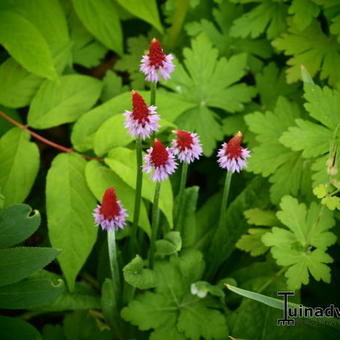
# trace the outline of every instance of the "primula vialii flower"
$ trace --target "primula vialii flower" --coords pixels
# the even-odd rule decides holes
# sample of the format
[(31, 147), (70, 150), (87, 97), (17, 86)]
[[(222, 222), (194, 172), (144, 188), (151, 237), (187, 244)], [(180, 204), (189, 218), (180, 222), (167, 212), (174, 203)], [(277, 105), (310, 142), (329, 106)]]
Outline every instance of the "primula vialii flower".
[(163, 145), (158, 139), (155, 139), (152, 147), (147, 150), (148, 154), (144, 156), (144, 163), (143, 170), (147, 173), (153, 172), (152, 177), (153, 181), (161, 181), (167, 178), (170, 174), (174, 173), (177, 166), (174, 158), (174, 154), (171, 148), (165, 147)]
[(126, 117), (125, 122), (125, 127), (129, 129), (129, 133), (134, 137), (138, 137), (144, 139), (149, 137), (154, 132), (158, 130), (159, 126), (158, 122), (160, 118), (156, 111), (157, 107), (155, 106), (147, 106), (142, 96), (135, 91), (132, 91), (132, 100), (133, 108), (132, 112), (130, 111), (125, 111), (124, 116)]
[(231, 138), (228, 142), (223, 144), (217, 155), (219, 164), (221, 168), (226, 169), (232, 172), (239, 172), (246, 167), (247, 164), (246, 159), (250, 157), (250, 151), (245, 148), (241, 148), (242, 139), (243, 137), (241, 132), (238, 132), (235, 136)]
[(101, 226), (103, 230), (118, 230), (119, 228), (123, 229), (126, 224), (125, 220), (127, 216), (126, 211), (122, 206), (121, 202), (117, 198), (114, 188), (110, 187), (105, 192), (102, 199), (102, 204), (97, 206), (97, 207), (94, 211), (93, 215), (95, 218), (95, 223)]
[(174, 65), (172, 61), (174, 57), (170, 54), (166, 55), (164, 53), (159, 40), (154, 38), (151, 42), (148, 54), (143, 56), (141, 62), (140, 69), (146, 76), (146, 80), (152, 82), (156, 82), (160, 80), (160, 76), (165, 80), (170, 79), (170, 74), (174, 69)]
[(178, 156), (178, 158), (181, 162), (190, 163), (199, 158), (202, 154), (202, 149), (199, 138), (197, 134), (182, 130), (174, 130), (173, 132), (177, 137), (172, 141), (172, 145), (174, 153)]

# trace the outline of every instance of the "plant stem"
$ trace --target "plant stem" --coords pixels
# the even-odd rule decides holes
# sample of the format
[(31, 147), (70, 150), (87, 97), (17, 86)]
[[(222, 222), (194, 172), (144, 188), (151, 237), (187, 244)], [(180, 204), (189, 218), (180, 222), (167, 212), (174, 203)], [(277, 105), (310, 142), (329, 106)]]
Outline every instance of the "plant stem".
[(177, 206), (175, 212), (175, 217), (174, 226), (175, 230), (179, 230), (179, 224), (178, 226), (182, 213), (182, 209), (184, 194), (185, 186), (186, 186), (188, 170), (189, 164), (185, 162), (182, 165), (182, 167), (180, 183), (179, 191), (177, 201)]
[(139, 220), (140, 210), (142, 195), (142, 180), (143, 176), (142, 167), (142, 139), (137, 137), (136, 142), (137, 169), (136, 182), (136, 190), (135, 197), (134, 212), (132, 229), (131, 233), (131, 237), (132, 249), (136, 249), (138, 251), (137, 233)]
[(160, 194), (161, 182), (156, 182), (154, 197), (152, 213), (152, 235), (151, 239), (149, 263), (150, 268), (153, 268), (154, 264), (155, 247), (155, 243), (157, 239), (158, 230), (159, 224), (159, 200)]
[(166, 41), (166, 45), (170, 48), (173, 49), (178, 41), (179, 39), (179, 35), (181, 31), (182, 27), (184, 21), (189, 7), (190, 1), (191, 0), (181, 0), (177, 1), (175, 10), (171, 19), (172, 25), (169, 30), (168, 36)]
[[(46, 144), (60, 151), (68, 153), (73, 153), (71, 152), (77, 153), (72, 149), (74, 148), (69, 148), (53, 142), (38, 134), (29, 129), (27, 126), (20, 123), (10, 117), (4, 113), (0, 111), (0, 116), (7, 120), (9, 122), (13, 125), (18, 127), (27, 132), (34, 138), (45, 144)], [(80, 156), (86, 159), (91, 160), (95, 160), (103, 162), (104, 161), (103, 159), (86, 155), (80, 154)]]
[(233, 174), (231, 171), (227, 171), (225, 179), (224, 189), (223, 193), (221, 206), (219, 223), (218, 228), (221, 229), (225, 227), (225, 215), (227, 207), (228, 200), (230, 188), (231, 181), (232, 175)]
[(157, 82), (152, 82), (150, 86), (151, 87), (150, 102), (150, 106), (155, 105), (156, 101), (156, 96)]
[[(119, 307), (120, 287), (120, 279), (118, 263), (117, 258), (116, 244), (115, 235), (115, 231), (110, 229), (107, 233), (109, 261), (112, 280), (113, 306), (113, 314), (119, 316)], [(119, 324), (119, 320), (115, 320), (113, 325), (114, 330), (117, 334), (121, 334), (121, 330)]]

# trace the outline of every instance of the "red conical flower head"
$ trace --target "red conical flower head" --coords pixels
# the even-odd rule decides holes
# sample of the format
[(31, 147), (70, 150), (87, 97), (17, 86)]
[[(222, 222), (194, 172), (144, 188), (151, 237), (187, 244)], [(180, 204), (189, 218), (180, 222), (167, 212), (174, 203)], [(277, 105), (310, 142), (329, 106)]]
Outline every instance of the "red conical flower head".
[(231, 159), (235, 159), (241, 157), (242, 151), (241, 145), (243, 137), (241, 132), (238, 132), (237, 134), (228, 141), (226, 151), (226, 156)]
[(140, 124), (144, 124), (149, 121), (149, 110), (144, 100), (140, 94), (133, 90), (131, 92), (132, 94), (133, 110), (132, 114), (134, 119), (138, 121)]
[(102, 199), (102, 203), (100, 208), (100, 212), (104, 217), (105, 219), (109, 220), (113, 219), (117, 216), (119, 215), (121, 209), (117, 201), (117, 197), (114, 188), (110, 187), (105, 192)]
[(163, 64), (165, 60), (166, 59), (162, 48), (159, 40), (153, 38), (150, 45), (149, 50), (149, 54), (148, 54), (150, 62), (150, 66), (152, 66), (156, 68), (157, 69), (163, 66)]
[(194, 141), (193, 142), (193, 138), (190, 132), (185, 131), (181, 130), (177, 130), (173, 132), (177, 135), (177, 146), (180, 150), (191, 149), (192, 146)]
[(157, 167), (163, 166), (168, 161), (169, 157), (168, 151), (167, 150), (161, 142), (157, 139), (155, 139), (153, 144), (153, 148), (151, 154), (151, 161), (154, 166)]

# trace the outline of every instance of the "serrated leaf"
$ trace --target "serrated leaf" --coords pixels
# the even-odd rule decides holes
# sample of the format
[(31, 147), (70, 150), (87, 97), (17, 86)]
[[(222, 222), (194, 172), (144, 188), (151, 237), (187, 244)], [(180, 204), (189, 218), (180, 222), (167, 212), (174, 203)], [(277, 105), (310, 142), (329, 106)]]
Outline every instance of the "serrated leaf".
[[(135, 196), (135, 191), (128, 185), (116, 174), (110, 169), (101, 164), (94, 160), (92, 160), (86, 164), (85, 173), (87, 183), (94, 196), (96, 197), (98, 201), (101, 201), (103, 194), (107, 188), (112, 187), (116, 188), (117, 195), (122, 202), (124, 206), (128, 212), (127, 221), (133, 222), (134, 201), (130, 199)], [(142, 202), (139, 220), (139, 225), (150, 237), (151, 233), (151, 229), (150, 224), (144, 202)]]
[(245, 251), (250, 253), (251, 256), (258, 256), (263, 254), (269, 249), (263, 243), (261, 239), (263, 235), (267, 232), (267, 230), (262, 228), (252, 228), (248, 229), (248, 234), (242, 235), (242, 237), (237, 241), (236, 246), (238, 248)]
[(49, 236), (52, 245), (63, 250), (58, 259), (68, 285), (71, 291), (74, 289), (75, 278), (86, 260), (96, 240), (97, 229), (94, 225), (93, 217), (91, 214), (96, 205), (96, 200), (88, 188), (86, 183), (84, 171), (85, 171), (86, 161), (76, 154), (66, 154), (64, 153), (57, 156), (53, 161), (48, 173), (46, 187), (47, 212)]
[(320, 11), (320, 7), (317, 4), (310, 0), (293, 0), (288, 10), (289, 14), (293, 14), (293, 21), (296, 26), (299, 30), (303, 30), (305, 28), (311, 23), (313, 19), (317, 17)]
[(322, 204), (326, 205), (328, 209), (333, 210), (331, 211), (338, 209), (336, 210), (340, 210), (340, 197), (334, 196), (326, 196), (328, 197), (324, 197), (321, 201)]
[(13, 128), (1, 137), (0, 142), (0, 186), (2, 189), (2, 193), (5, 197), (4, 208), (16, 203), (20, 203), (26, 199), (30, 191), (38, 172), (39, 164), (39, 153), (37, 145), (29, 141), (31, 135), (19, 128)]
[(0, 42), (7, 50), (16, 61), (29, 71), (43, 77), (50, 79), (54, 79), (58, 76), (54, 66), (51, 52), (45, 39), (33, 24), (22, 16), (10, 10), (0, 11)]
[(251, 225), (262, 226), (272, 226), (276, 224), (278, 222), (274, 211), (268, 210), (262, 210), (258, 208), (255, 208), (244, 211), (244, 214), (247, 219), (247, 223)]
[(25, 247), (16, 247), (18, 248), (0, 249), (0, 286), (4, 286), (13, 283), (17, 282), (25, 278), (41, 269), (57, 257), (59, 251), (55, 249), (51, 248)]
[(313, 193), (320, 199), (324, 197), (328, 194), (327, 188), (325, 184), (319, 184), (318, 186), (313, 189)]
[(103, 85), (97, 80), (91, 77), (76, 74), (61, 76), (57, 82), (53, 81), (45, 81), (41, 86), (32, 101), (28, 115), (28, 124), (35, 128), (43, 129), (75, 121), (82, 113), (86, 112), (95, 104), (99, 97)]
[(156, 254), (162, 256), (171, 255), (176, 253), (180, 251), (182, 247), (182, 241), (180, 233), (177, 231), (171, 231), (164, 236), (164, 239), (156, 241)]
[(37, 210), (32, 211), (31, 207), (24, 204), (14, 205), (5, 209), (0, 212), (0, 248), (10, 247), (19, 243), (25, 240), (35, 232), (39, 226), (41, 221), (40, 214)]
[[(105, 163), (112, 169), (114, 173), (133, 189), (135, 189), (136, 183), (136, 151), (121, 147), (113, 149), (105, 159)], [(171, 185), (169, 180), (164, 180), (162, 183), (160, 196), (159, 207), (166, 217), (171, 228), (173, 223), (172, 208), (173, 210), (173, 197)], [(153, 201), (155, 186), (155, 182), (152, 181), (149, 175), (145, 174), (143, 177), (142, 196), (151, 202)]]
[(78, 16), (86, 28), (90, 32), (102, 43), (110, 49), (120, 54), (123, 52), (122, 40), (122, 31), (116, 7), (112, 1), (108, 0), (103, 0), (98, 3), (96, 0), (72, 0), (74, 8)]
[(124, 278), (126, 282), (130, 284), (130, 285), (139, 289), (147, 289), (155, 287), (156, 283), (154, 274), (152, 270), (144, 268), (144, 262), (142, 258), (138, 255), (129, 262), (123, 269)]

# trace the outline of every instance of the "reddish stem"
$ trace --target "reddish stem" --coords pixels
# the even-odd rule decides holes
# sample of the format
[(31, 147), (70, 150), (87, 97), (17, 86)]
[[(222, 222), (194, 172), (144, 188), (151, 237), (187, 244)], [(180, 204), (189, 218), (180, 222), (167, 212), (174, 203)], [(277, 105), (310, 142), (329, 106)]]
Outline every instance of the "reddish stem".
[[(69, 148), (53, 142), (47, 139), (42, 136), (31, 130), (26, 126), (18, 122), (10, 117), (4, 113), (0, 111), (0, 116), (1, 116), (13, 125), (18, 127), (28, 132), (31, 136), (45, 144), (46, 144), (60, 151), (68, 153), (75, 152), (73, 148)], [(103, 161), (103, 159), (86, 155), (80, 154), (83, 158), (90, 160), (94, 160)]]

